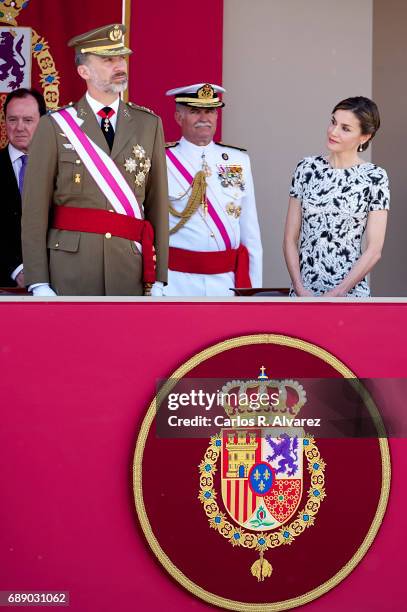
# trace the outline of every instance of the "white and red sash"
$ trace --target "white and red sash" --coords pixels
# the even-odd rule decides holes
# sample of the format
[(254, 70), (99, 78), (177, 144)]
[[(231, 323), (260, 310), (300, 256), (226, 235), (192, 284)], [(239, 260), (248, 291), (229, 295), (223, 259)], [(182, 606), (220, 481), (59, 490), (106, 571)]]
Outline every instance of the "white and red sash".
[[(229, 272), (234, 272), (235, 278), (235, 287), (251, 288), (251, 282), (249, 272), (249, 256), (247, 248), (241, 244), (238, 248), (232, 248), (232, 240), (225, 226), (207, 195), (208, 213), (216, 228), (218, 234), (225, 246), (225, 250), (212, 252), (199, 252), (176, 248), (170, 246), (169, 253), (169, 269), (181, 272), (200, 274), (219, 274)], [(194, 178), (176, 154), (170, 149), (166, 149), (167, 158), (171, 164), (169, 168), (174, 175), (181, 175), (188, 185), (192, 185)]]
[[(225, 246), (225, 249), (232, 249), (232, 241), (226, 228), (209, 198), (207, 196), (208, 213), (215, 226), (217, 231)], [(181, 161), (179, 157), (169, 148), (166, 151), (166, 155), (172, 166), (183, 178), (191, 186), (194, 178)]]
[[(143, 218), (142, 209), (128, 183), (112, 159), (80, 129), (83, 122), (78, 116), (74, 108), (68, 108), (52, 113), (51, 116), (59, 126), (75, 150), (97, 185), (117, 213), (142, 220)], [(138, 247), (141, 251), (141, 244), (137, 243)]]

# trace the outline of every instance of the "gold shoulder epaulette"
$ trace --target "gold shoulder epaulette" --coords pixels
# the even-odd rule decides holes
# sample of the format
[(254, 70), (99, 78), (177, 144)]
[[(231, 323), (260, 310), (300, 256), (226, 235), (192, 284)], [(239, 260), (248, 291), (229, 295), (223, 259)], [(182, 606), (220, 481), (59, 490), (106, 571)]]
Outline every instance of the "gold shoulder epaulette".
[(169, 142), (165, 143), (165, 148), (171, 148), (176, 146), (180, 143), (177, 141), (172, 141), (174, 142)]
[(135, 104), (131, 102), (127, 102), (127, 105), (132, 108), (137, 110), (141, 110), (149, 113), (153, 115), (158, 116), (152, 110), (144, 106), (142, 106)]
[(72, 101), (67, 104), (53, 109), (49, 109), (47, 112), (47, 114), (51, 114), (55, 112), (57, 112), (66, 108), (72, 107), (74, 103)]
[(221, 142), (215, 142), (215, 144), (226, 147), (242, 151), (243, 152), (247, 152), (247, 149), (240, 147), (224, 143), (220, 141)]

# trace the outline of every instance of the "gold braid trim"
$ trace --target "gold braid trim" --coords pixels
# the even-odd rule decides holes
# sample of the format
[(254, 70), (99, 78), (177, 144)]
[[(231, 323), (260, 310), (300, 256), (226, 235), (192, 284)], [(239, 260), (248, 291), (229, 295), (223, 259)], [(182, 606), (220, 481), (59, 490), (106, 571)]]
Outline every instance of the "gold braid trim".
[(205, 206), (206, 200), (206, 177), (203, 170), (198, 171), (193, 180), (192, 187), (192, 191), (184, 210), (181, 212), (176, 211), (170, 204), (169, 207), (170, 213), (174, 216), (180, 218), (180, 221), (169, 231), (170, 235), (175, 233), (185, 225), (185, 224), (198, 209), (201, 205)]

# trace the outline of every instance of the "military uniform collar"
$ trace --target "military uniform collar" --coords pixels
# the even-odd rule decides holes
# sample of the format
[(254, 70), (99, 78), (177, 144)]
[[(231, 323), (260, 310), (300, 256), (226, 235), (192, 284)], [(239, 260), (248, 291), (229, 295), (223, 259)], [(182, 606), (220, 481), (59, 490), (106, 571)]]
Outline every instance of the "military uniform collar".
[(81, 128), (94, 142), (108, 154), (109, 154), (109, 148), (105, 138), (100, 128), (100, 125), (98, 119), (94, 113), (88, 102), (86, 95), (84, 95), (75, 106), (78, 118), (83, 121)]
[[(99, 101), (95, 100), (87, 91), (85, 97), (90, 107), (96, 115), (99, 111), (107, 106)], [(108, 106), (116, 113), (111, 117), (111, 124), (115, 130), (120, 100), (120, 96), (118, 96), (116, 100)]]
[(114, 159), (125, 146), (130, 139), (135, 136), (135, 128), (132, 123), (132, 119), (129, 114), (126, 105), (121, 102), (120, 97), (117, 102), (118, 108), (117, 112), (112, 118), (116, 117), (115, 136), (112, 151), (109, 152), (108, 146), (101, 129), (98, 119), (90, 105), (86, 95), (77, 103), (76, 108), (79, 119), (83, 119), (82, 129), (95, 143)]
[(185, 155), (189, 158), (201, 158), (204, 153), (206, 156), (211, 154), (215, 149), (215, 144), (212, 140), (207, 146), (202, 146), (196, 145), (186, 139), (186, 138), (182, 137), (179, 142), (179, 146), (182, 150)]

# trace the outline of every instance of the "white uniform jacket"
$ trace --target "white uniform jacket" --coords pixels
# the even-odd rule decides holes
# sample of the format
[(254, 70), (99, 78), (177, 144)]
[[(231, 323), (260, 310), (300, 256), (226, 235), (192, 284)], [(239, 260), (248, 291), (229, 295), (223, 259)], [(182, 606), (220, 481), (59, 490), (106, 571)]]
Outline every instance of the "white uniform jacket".
[[(254, 189), (249, 156), (244, 151), (212, 142), (205, 146), (197, 146), (182, 137), (178, 144), (170, 147), (170, 151), (174, 154), (193, 178), (202, 167), (204, 154), (206, 163), (209, 167), (210, 174), (207, 178), (207, 196), (226, 230), (230, 241), (230, 248), (237, 249), (241, 243), (248, 249), (250, 261), (250, 279), (253, 287), (262, 287), (262, 246), (255, 201)], [(209, 214), (205, 215), (201, 206), (180, 230), (170, 236), (169, 246), (188, 250), (209, 252), (226, 250), (227, 246), (220, 230)], [(218, 274), (193, 274), (168, 270), (168, 284), (164, 289), (164, 296), (228, 296), (234, 293), (229, 289), (235, 285), (233, 272)], [(191, 193), (188, 182), (167, 156), (169, 196), (171, 205), (179, 212), (184, 210)], [(180, 219), (170, 214), (169, 221), (171, 230)]]

